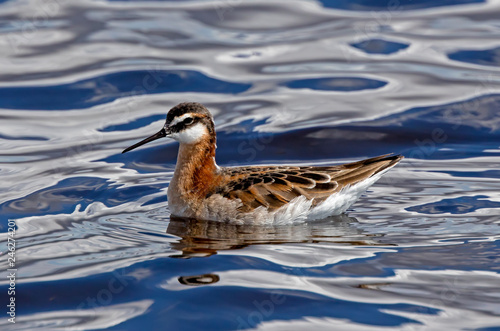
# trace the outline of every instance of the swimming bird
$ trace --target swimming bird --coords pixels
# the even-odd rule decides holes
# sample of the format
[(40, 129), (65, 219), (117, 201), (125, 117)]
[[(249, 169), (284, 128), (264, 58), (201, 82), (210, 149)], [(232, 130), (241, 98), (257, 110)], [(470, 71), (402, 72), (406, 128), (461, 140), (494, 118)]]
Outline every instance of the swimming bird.
[(180, 143), (175, 170), (167, 191), (168, 205), (173, 216), (219, 221), (241, 224), (277, 224), (324, 218), (343, 213), (376, 181), (387, 171), (398, 163), (404, 157), (400, 155), (385, 155), (345, 164), (329, 166), (302, 166), (288, 165), (266, 166), (220, 167), (215, 162), (216, 135), (213, 117), (206, 107), (199, 103), (187, 102), (176, 105), (168, 112), (165, 124), (159, 132), (125, 149), (123, 154), (149, 142), (165, 137), (172, 138)]

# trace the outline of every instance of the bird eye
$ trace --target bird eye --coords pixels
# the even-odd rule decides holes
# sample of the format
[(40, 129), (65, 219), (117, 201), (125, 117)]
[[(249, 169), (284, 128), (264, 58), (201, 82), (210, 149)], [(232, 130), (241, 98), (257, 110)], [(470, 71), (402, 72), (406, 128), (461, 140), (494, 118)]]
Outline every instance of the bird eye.
[(184, 124), (188, 125), (192, 123), (193, 123), (194, 119), (193, 121), (193, 118), (189, 117), (184, 120)]

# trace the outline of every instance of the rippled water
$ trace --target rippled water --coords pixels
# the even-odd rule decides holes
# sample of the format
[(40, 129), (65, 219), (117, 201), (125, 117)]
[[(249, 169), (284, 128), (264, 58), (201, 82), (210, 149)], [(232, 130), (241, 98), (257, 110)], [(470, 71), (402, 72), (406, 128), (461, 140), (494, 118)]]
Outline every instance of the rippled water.
[[(246, 329), (285, 330), (373, 330), (500, 329), (500, 2), (475, 0), (349, 1), (122, 1), (15, 0), (0, 2), (0, 199), (2, 242), (7, 243), (7, 219), (16, 221), (17, 317), (15, 326), (2, 313), (1, 329), (114, 329), (223, 330)], [(269, 227), (237, 226), (170, 218), (165, 193), (175, 164), (177, 144), (165, 140), (123, 155), (120, 150), (160, 129), (168, 108), (182, 101), (201, 101), (214, 112), (218, 133), (218, 163), (222, 165), (271, 164), (334, 164), (392, 152), (405, 154), (406, 159), (376, 184), (344, 215), (317, 222)], [(2, 276), (0, 294), (2, 304), (8, 303), (8, 280)], [(3, 273), (8, 268), (5, 243), (0, 263)]]

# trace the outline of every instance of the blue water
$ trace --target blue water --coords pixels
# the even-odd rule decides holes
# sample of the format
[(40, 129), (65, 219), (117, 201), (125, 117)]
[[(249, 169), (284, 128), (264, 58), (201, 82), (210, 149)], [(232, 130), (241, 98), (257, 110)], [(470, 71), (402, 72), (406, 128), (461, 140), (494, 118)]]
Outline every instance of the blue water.
[[(9, 323), (6, 307), (0, 318), (1, 330), (225, 330), (248, 329), (271, 330), (500, 330), (500, 3), (496, 1), (421, 0), (403, 1), (265, 1), (236, 0), (208, 1), (113, 1), (13, 0), (0, 2), (0, 214), (1, 256), (0, 301), (4, 308), (12, 296), (8, 294), (8, 219), (16, 223), (16, 324)], [(320, 221), (278, 226), (240, 226), (171, 218), (165, 194), (176, 162), (177, 144), (165, 139), (122, 155), (121, 150), (160, 129), (169, 108), (184, 100), (204, 103), (214, 114), (218, 135), (217, 163), (223, 166), (261, 164), (335, 164), (388, 153), (402, 153), (407, 158), (383, 177), (346, 214)]]

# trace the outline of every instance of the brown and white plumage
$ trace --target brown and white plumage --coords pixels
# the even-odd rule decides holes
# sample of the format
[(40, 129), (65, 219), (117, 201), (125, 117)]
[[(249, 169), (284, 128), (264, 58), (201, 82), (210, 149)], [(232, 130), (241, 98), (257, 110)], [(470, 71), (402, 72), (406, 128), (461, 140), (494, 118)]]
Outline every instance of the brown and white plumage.
[(366, 189), (403, 158), (399, 155), (386, 155), (346, 164), (334, 166), (262, 166), (221, 168), (215, 164), (215, 147), (216, 137), (212, 116), (204, 106), (198, 103), (181, 103), (169, 111), (165, 125), (160, 132), (124, 150), (126, 152), (153, 140), (167, 136), (179, 141), (180, 145), (176, 168), (167, 192), (170, 211), (176, 216), (243, 223), (283, 223), (296, 220), (317, 219), (345, 212)]

